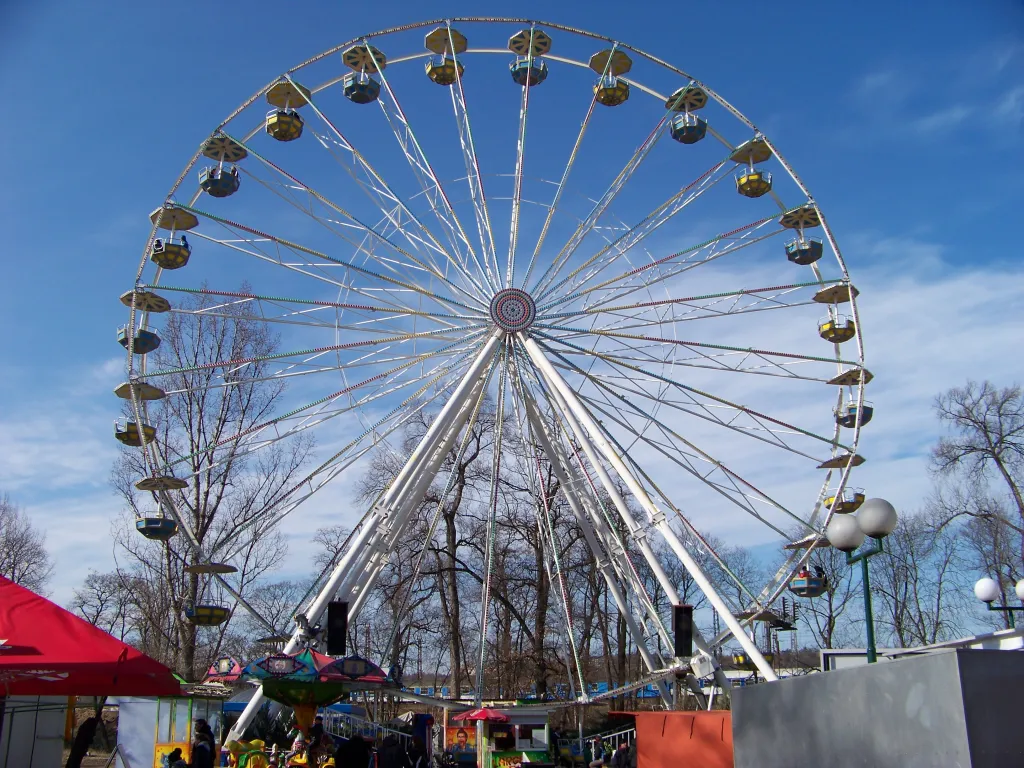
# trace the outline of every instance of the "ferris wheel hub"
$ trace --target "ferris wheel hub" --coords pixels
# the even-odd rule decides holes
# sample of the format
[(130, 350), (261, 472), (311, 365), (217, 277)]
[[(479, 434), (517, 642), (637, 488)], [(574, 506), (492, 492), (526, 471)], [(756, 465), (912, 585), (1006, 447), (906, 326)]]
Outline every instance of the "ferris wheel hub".
[(493, 322), (500, 328), (511, 333), (525, 331), (531, 326), (536, 318), (536, 305), (532, 297), (524, 291), (516, 288), (509, 288), (498, 291), (494, 296), (490, 305), (490, 315)]

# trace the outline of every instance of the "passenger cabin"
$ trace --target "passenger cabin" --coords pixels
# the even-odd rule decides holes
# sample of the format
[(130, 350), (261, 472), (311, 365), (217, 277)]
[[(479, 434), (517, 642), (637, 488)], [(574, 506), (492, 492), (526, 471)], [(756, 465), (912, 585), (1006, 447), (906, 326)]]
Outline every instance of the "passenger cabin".
[(265, 128), (267, 133), (277, 141), (288, 142), (300, 138), (303, 130), (303, 120), (297, 109), (307, 104), (311, 95), (310, 90), (289, 80), (285, 79), (272, 86), (266, 93), (267, 102), (277, 108), (267, 113)]
[(240, 177), (237, 167), (233, 166), (226, 168), (222, 164), (215, 166), (211, 166), (201, 169), (199, 173), (199, 185), (206, 193), (215, 198), (225, 198), (235, 193), (240, 185)]
[(513, 79), (517, 84), (523, 87), (528, 87), (540, 84), (547, 78), (548, 72), (547, 64), (543, 60), (535, 59), (520, 58), (510, 64), (510, 72)]
[(464, 73), (465, 68), (461, 61), (457, 61), (446, 56), (439, 56), (441, 57), (432, 58), (427, 61), (425, 67), (426, 74), (431, 81), (439, 85), (446, 86), (450, 86), (459, 80)]
[(178, 529), (176, 521), (172, 518), (165, 517), (159, 512), (155, 512), (148, 515), (136, 517), (136, 530), (149, 540), (166, 541), (176, 535)]
[(597, 82), (594, 87), (594, 91), (597, 102), (605, 106), (617, 106), (628, 100), (630, 93), (630, 89), (628, 83), (612, 75), (606, 75)]
[(856, 325), (853, 318), (843, 315), (831, 315), (819, 320), (818, 326), (819, 334), (824, 340), (837, 344), (846, 342), (853, 338), (856, 334)]
[(821, 240), (817, 238), (808, 238), (800, 237), (787, 243), (785, 247), (788, 260), (796, 265), (807, 266), (813, 264), (821, 258), (823, 254), (823, 244)]
[(865, 493), (863, 489), (846, 487), (841, 493), (834, 490), (828, 491), (823, 501), (824, 507), (838, 514), (849, 514), (855, 512), (865, 501)]
[(191, 246), (183, 238), (155, 238), (150, 259), (159, 267), (168, 270), (178, 269), (187, 265), (191, 254)]
[(221, 625), (227, 620), (231, 613), (230, 609), (226, 606), (218, 604), (197, 604), (185, 608), (185, 616), (188, 621), (194, 625), (208, 627)]
[(342, 81), (344, 96), (354, 103), (361, 104), (371, 103), (379, 98), (381, 88), (380, 83), (364, 72), (352, 72), (345, 75)]
[(276, 109), (267, 113), (265, 129), (268, 134), (276, 140), (283, 142), (293, 141), (301, 137), (304, 125), (301, 115), (294, 109)]
[(870, 421), (873, 416), (873, 405), (866, 401), (858, 408), (856, 401), (850, 401), (842, 408), (835, 411), (836, 422), (841, 426), (848, 428), (854, 428), (858, 423), (862, 426), (866, 425)]
[(138, 424), (132, 421), (119, 420), (115, 422), (115, 438), (124, 445), (132, 447), (141, 447), (145, 441), (146, 445), (156, 438), (156, 427), (143, 423), (141, 433)]
[(681, 113), (673, 116), (669, 124), (670, 134), (673, 139), (686, 145), (692, 145), (705, 138), (708, 126), (707, 121), (691, 113)]
[(128, 326), (121, 326), (117, 332), (117, 339), (119, 344), (127, 350), (129, 349), (134, 354), (144, 355), (154, 351), (159, 347), (161, 340), (158, 334), (154, 331), (144, 328), (138, 328), (133, 339), (130, 335)]
[(828, 583), (827, 578), (823, 575), (818, 576), (812, 575), (806, 568), (802, 568), (798, 573), (790, 582), (788, 586), (788, 590), (799, 597), (810, 598), (819, 597), (827, 591)]

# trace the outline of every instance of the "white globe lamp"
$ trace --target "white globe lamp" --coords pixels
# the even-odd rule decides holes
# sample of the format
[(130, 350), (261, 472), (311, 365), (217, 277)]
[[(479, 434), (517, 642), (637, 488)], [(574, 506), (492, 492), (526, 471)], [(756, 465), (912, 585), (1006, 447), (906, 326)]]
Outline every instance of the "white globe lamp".
[(853, 552), (864, 542), (865, 534), (855, 518), (850, 515), (834, 515), (826, 529), (826, 536), (833, 547), (845, 552)]
[(1015, 592), (1019, 600), (1024, 604), (1024, 578), (1016, 583), (1015, 588)]
[(875, 538), (883, 538), (891, 533), (897, 525), (898, 517), (895, 509), (891, 503), (879, 498), (873, 498), (865, 501), (859, 509), (856, 516), (859, 527), (868, 536)]
[(998, 584), (994, 579), (986, 577), (978, 580), (974, 587), (975, 596), (981, 601), (986, 603), (990, 603), (996, 600), (1000, 594), (1000, 589)]

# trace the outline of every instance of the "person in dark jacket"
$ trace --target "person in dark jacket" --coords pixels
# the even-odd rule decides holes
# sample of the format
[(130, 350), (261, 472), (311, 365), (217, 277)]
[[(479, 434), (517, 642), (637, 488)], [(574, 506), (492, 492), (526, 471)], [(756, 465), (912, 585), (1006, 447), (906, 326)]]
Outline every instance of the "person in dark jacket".
[(308, 738), (307, 742), (306, 757), (309, 765), (315, 765), (313, 752), (320, 748), (322, 738), (324, 734), (323, 716), (317, 715), (309, 729), (307, 736)]
[(619, 744), (619, 745), (612, 757), (610, 764), (612, 768), (629, 768), (629, 744), (624, 741)]
[(197, 727), (194, 733), (191, 756), (191, 768), (213, 768), (215, 763), (212, 733), (208, 734)]
[(337, 768), (368, 768), (371, 759), (372, 749), (369, 743), (359, 734), (354, 734), (346, 741), (341, 744), (336, 751), (334, 757)]
[(91, 745), (100, 722), (99, 717), (93, 716), (86, 719), (79, 727), (73, 742), (65, 768), (79, 768)]
[(422, 739), (418, 736), (414, 736), (409, 744), (408, 755), (409, 762), (413, 768), (428, 768), (427, 751)]
[(378, 753), (378, 768), (410, 768), (408, 757), (405, 751), (399, 743), (397, 738), (393, 735), (389, 735), (384, 739), (382, 747)]

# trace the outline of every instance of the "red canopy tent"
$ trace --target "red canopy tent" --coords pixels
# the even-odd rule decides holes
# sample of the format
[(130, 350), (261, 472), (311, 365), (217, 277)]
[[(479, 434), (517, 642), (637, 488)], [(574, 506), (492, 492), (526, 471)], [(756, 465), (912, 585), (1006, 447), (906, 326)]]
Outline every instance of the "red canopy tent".
[(105, 696), (112, 695), (167, 696), (181, 695), (180, 684), (168, 668), (46, 599), (0, 576), (0, 696)]

